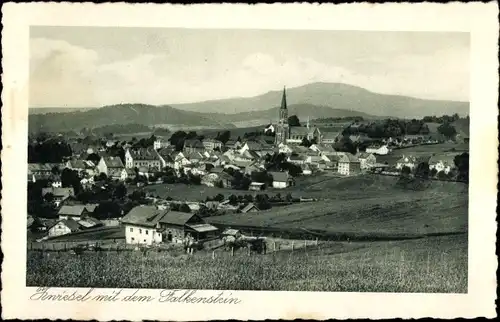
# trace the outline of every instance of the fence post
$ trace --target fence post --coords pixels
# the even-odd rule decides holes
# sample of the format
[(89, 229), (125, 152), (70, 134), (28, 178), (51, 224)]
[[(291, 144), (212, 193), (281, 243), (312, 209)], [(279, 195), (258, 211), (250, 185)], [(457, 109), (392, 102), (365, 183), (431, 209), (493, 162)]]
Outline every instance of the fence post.
[(234, 256), (234, 247), (231, 247), (231, 257)]
[(248, 256), (252, 255), (251, 254), (251, 247), (249, 244), (248, 249)]
[(276, 252), (276, 241), (273, 241), (273, 251)]
[(307, 246), (307, 241), (308, 240), (304, 239), (304, 247), (306, 250)]
[(318, 237), (316, 237), (315, 244), (317, 247), (318, 245)]
[(213, 249), (212, 254), (212, 259), (215, 259), (215, 252)]
[(294, 248), (294, 240), (292, 240), (292, 245), (291, 249), (293, 252)]

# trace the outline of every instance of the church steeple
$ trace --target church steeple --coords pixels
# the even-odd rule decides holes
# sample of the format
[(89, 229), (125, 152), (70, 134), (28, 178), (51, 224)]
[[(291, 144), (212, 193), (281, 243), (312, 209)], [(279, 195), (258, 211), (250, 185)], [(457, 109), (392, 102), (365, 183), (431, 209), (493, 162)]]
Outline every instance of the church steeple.
[(280, 109), (279, 110), (277, 127), (275, 131), (275, 143), (277, 146), (282, 143), (286, 143), (286, 142), (290, 135), (288, 121), (288, 114), (286, 96), (286, 89), (284, 86), (283, 92)]
[(281, 109), (287, 109), (286, 93), (286, 89), (284, 86), (283, 93), (281, 103)]

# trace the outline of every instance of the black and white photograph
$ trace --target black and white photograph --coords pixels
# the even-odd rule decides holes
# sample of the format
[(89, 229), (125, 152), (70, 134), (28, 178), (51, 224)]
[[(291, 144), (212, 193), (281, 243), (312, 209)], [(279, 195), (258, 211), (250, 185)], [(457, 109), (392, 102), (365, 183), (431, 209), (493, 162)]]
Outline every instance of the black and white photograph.
[(498, 138), (498, 45), (498, 5), (486, 4), (285, 5), (218, 5), (38, 4), (3, 6), (2, 73), (2, 294), (3, 318), (100, 320), (223, 320), (389, 318), (451, 318), (494, 317), (497, 260), (495, 250)]
[(467, 266), (469, 135), (469, 65), (470, 37), (468, 33), (428, 32), (237, 30), (87, 27), (31, 27), (30, 32), (30, 80), (28, 165), (27, 286), (215, 289), (309, 291), (467, 293)]

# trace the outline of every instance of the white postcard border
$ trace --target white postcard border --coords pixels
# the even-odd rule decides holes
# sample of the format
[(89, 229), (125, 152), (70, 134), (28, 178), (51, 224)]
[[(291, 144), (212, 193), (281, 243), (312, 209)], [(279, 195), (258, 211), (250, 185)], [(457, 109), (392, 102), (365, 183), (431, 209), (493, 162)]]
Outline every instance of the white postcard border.
[[(3, 53), (2, 98), (2, 198), (2, 249), (4, 256), (2, 267), (2, 317), (26, 319), (37, 318), (67, 319), (130, 320), (156, 319), (160, 320), (265, 319), (389, 318), (393, 317), (408, 318), (432, 317), (441, 318), (495, 316), (496, 280), (497, 259), (495, 255), (497, 163), (498, 36), (497, 3), (403, 4), (374, 5), (366, 3), (343, 5), (278, 4), (270, 5), (195, 5), (187, 6), (159, 5), (38, 3), (10, 4), (2, 6), (3, 17), (2, 48)], [(43, 302), (28, 300), (36, 289), (25, 287), (26, 246), (25, 229), (27, 192), (25, 181), (18, 178), (26, 178), (29, 53), (29, 25), (130, 26), (156, 27), (293, 29), (454, 31), (471, 32), (471, 110), (469, 236), (469, 294), (343, 293), (227, 291), (241, 300), (240, 304), (215, 304), (148, 303)], [(140, 290), (141, 294), (158, 296), (160, 290)], [(216, 294), (221, 291), (199, 291), (199, 294)]]

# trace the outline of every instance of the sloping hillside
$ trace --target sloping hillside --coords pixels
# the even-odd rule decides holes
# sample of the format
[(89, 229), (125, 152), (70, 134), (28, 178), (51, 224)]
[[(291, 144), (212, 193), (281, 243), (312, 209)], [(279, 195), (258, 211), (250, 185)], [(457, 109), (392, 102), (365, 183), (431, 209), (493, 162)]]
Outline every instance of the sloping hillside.
[[(337, 83), (313, 83), (298, 87), (287, 89), (288, 104), (310, 104), (318, 106), (325, 106), (335, 109), (354, 111), (380, 116), (409, 117), (420, 117), (428, 115), (437, 115), (457, 113), (461, 115), (469, 114), (469, 102), (464, 102), (429, 100), (420, 99), (404, 96), (377, 94), (355, 86)], [(227, 113), (236, 113), (267, 110), (280, 104), (282, 91), (272, 91), (265, 94), (253, 97), (224, 99), (184, 104), (175, 104), (171, 106), (184, 110), (214, 113), (223, 111)]]
[(170, 124), (196, 126), (219, 127), (229, 126), (216, 118), (211, 118), (205, 114), (183, 111), (167, 106), (163, 106), (159, 107), (150, 105), (138, 104), (122, 104), (120, 105), (107, 106), (90, 110), (73, 112), (41, 114), (29, 115), (29, 127), (30, 131), (63, 131), (79, 129), (84, 127), (91, 128), (107, 125), (118, 124), (132, 124), (153, 125), (162, 124), (166, 125)]

